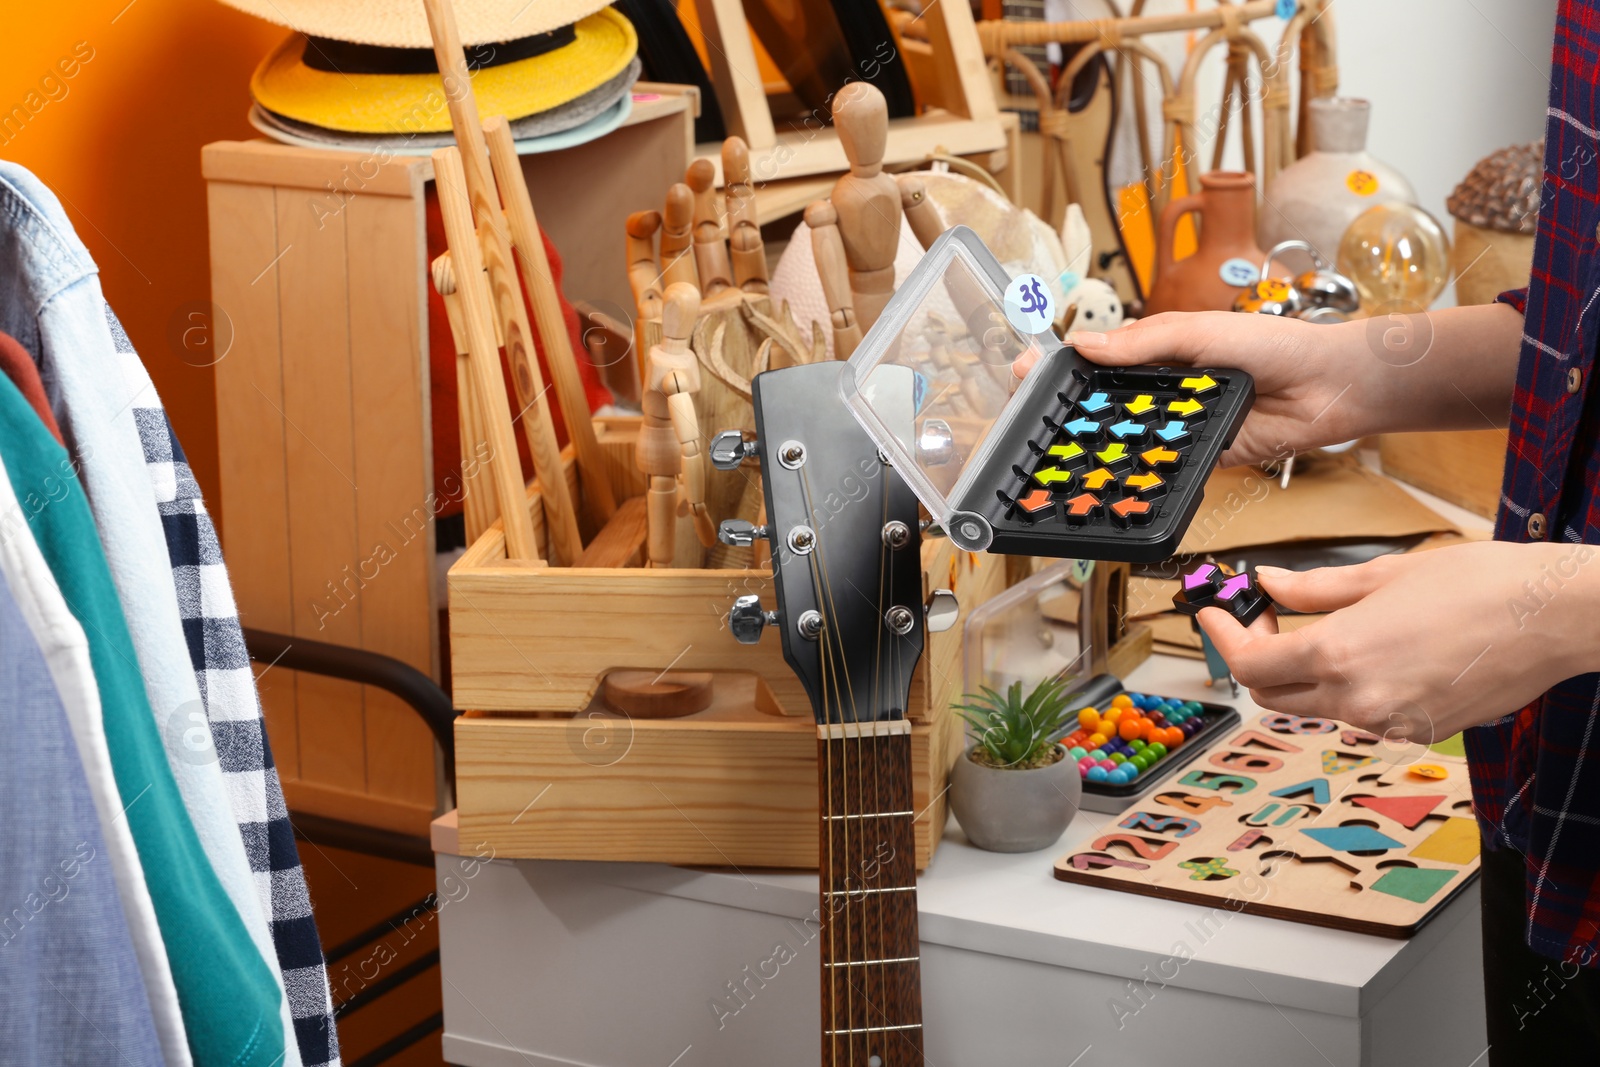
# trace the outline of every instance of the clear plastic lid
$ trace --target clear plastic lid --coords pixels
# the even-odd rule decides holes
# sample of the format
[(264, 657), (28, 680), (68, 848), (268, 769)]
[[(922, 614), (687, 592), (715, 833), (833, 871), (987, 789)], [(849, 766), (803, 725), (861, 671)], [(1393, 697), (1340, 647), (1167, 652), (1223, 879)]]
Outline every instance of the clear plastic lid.
[[(932, 515), (958, 546), (975, 552), (989, 546), (993, 531), (983, 516), (959, 506), (987, 457), (986, 442), (1005, 437), (1008, 403), (1017, 384), (1010, 366), (1030, 346), (1047, 353), (1060, 346), (1047, 326), (1039, 336), (1022, 333), (1008, 321), (1003, 301), (1010, 278), (973, 231), (955, 226), (936, 241), (889, 302), (844, 369), (840, 387), (845, 403)], [(1039, 372), (1046, 360), (1040, 359), (1029, 375)]]

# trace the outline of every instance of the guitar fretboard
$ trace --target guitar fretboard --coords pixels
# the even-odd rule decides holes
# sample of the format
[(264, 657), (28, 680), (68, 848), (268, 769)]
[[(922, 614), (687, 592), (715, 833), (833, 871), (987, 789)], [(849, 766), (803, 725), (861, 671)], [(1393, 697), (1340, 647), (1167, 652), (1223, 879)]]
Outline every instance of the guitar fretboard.
[(923, 1067), (918, 931), (909, 724), (897, 722), (822, 728), (819, 732), (821, 920), (823, 1065)]

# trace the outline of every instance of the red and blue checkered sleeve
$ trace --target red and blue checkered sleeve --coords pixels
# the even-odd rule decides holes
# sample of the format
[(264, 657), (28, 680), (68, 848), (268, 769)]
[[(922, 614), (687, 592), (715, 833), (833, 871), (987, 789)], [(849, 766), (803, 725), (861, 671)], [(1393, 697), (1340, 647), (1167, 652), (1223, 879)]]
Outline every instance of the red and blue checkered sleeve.
[(1525, 314), (1528, 297), (1528, 287), (1505, 291), (1497, 296), (1496, 302), (1510, 305), (1520, 313)]

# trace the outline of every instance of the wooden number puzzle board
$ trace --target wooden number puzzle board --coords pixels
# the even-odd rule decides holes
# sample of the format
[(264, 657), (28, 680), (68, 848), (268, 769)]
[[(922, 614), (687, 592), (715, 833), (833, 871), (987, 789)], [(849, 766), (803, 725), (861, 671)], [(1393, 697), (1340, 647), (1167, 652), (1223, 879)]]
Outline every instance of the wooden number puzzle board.
[[(1329, 720), (1265, 713), (1194, 762), (1187, 771), (1129, 806), (1103, 836), (1056, 862), (1057, 879), (1382, 936), (1407, 938), (1477, 874), (1479, 843), (1465, 761), (1404, 742), (1392, 742)], [(1426, 764), (1444, 770), (1442, 779), (1421, 778), (1410, 770)]]

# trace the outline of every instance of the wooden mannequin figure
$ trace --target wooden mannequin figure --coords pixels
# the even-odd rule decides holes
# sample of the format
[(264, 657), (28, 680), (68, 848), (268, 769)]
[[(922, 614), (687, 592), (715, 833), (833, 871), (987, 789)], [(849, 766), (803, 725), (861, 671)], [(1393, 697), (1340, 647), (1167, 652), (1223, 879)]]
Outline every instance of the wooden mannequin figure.
[(813, 202), (803, 215), (811, 233), (815, 261), (832, 319), (835, 359), (846, 359), (871, 327), (895, 290), (894, 263), (904, 216), (925, 249), (944, 228), (919, 179), (911, 175), (892, 177), (881, 170), (888, 132), (887, 104), (880, 90), (866, 82), (852, 82), (839, 91), (833, 99), (831, 116), (851, 168), (833, 186), (829, 199)]
[(688, 346), (701, 301), (696, 287), (677, 282), (666, 289), (662, 318), (663, 341), (650, 348), (642, 397), (643, 419), (635, 455), (638, 468), (650, 477), (647, 494), (648, 552), (651, 566), (669, 567), (674, 559), (676, 518), (681, 511), (692, 516), (698, 538), (705, 548), (718, 543), (705, 502), (705, 474), (694, 397), (700, 386), (698, 359)]

